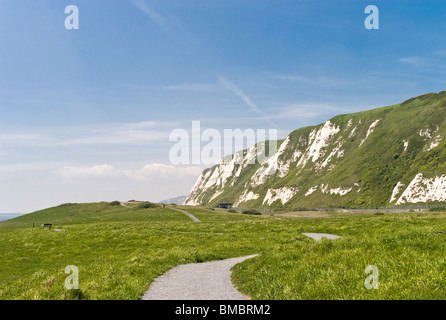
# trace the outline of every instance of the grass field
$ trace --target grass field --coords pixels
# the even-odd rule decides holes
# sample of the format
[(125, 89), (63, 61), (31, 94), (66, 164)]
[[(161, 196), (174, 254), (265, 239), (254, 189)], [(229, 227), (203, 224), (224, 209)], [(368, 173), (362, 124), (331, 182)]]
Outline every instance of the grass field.
[[(187, 263), (208, 261), (253, 254), (261, 255), (234, 267), (233, 280), (240, 291), (255, 299), (446, 299), (446, 213), (439, 212), (419, 213), (357, 213), (325, 212), (307, 213), (302, 217), (293, 217), (277, 214), (250, 216), (218, 210), (177, 206), (199, 218), (203, 223), (194, 223), (189, 217), (168, 207), (143, 209), (112, 206), (108, 203), (66, 205), (48, 209), (0, 223), (0, 299), (140, 299), (154, 279), (176, 265)], [(67, 290), (64, 285), (67, 275), (64, 271), (69, 264), (79, 268), (79, 290)], [(364, 282), (369, 275), (364, 270), (370, 264), (379, 269), (379, 289), (366, 289)], [(315, 241), (301, 234), (304, 232), (319, 232), (340, 235), (340, 239)], [(37, 227), (43, 223), (53, 223), (53, 230)]]

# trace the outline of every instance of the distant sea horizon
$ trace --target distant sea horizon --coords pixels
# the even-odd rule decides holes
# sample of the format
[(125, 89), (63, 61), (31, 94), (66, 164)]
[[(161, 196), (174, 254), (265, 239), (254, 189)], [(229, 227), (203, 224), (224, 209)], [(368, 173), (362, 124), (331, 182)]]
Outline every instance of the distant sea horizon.
[(12, 219), (19, 216), (26, 214), (24, 213), (0, 213), (0, 221), (3, 221), (7, 220)]

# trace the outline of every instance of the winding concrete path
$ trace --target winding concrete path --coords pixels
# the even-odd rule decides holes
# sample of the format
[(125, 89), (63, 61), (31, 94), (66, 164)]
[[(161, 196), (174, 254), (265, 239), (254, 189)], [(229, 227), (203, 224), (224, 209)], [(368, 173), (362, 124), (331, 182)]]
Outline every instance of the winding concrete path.
[(330, 234), (320, 233), (301, 233), (304, 235), (312, 238), (316, 241), (318, 241), (322, 239), (322, 238), (326, 238), (334, 240), (342, 237), (340, 236)]
[(132, 208), (128, 206), (121, 202), (120, 201), (120, 205), (125, 208)]
[(183, 213), (184, 214), (185, 214), (190, 217), (193, 221), (197, 222), (201, 222), (200, 220), (191, 214), (183, 210), (174, 208), (170, 208), (170, 209), (178, 211)]
[[(170, 208), (170, 209), (175, 210), (187, 215), (188, 216), (194, 221), (197, 222), (201, 222), (200, 220), (191, 214), (183, 210), (174, 208)], [(121, 202), (120, 201), (120, 205), (123, 207), (128, 208), (132, 208), (128, 206)]]
[(231, 267), (246, 260), (258, 256), (256, 255), (235, 258), (219, 261), (206, 262), (180, 265), (173, 268), (165, 274), (155, 279), (149, 289), (144, 295), (142, 300), (249, 300), (249, 298), (236, 290), (231, 281)]

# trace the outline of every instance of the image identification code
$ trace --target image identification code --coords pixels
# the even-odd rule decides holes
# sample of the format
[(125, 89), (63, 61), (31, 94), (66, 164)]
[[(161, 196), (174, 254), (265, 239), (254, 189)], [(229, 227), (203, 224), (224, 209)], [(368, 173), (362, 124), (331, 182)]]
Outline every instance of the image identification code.
[(229, 315), (270, 315), (270, 305), (241, 304), (236, 304), (232, 305), (228, 304), (219, 305), (219, 309), (209, 307), (197, 306), (187, 306), (184, 304), (180, 307), (181, 306), (176, 307), (175, 314), (178, 315), (200, 315), (205, 318), (210, 314)]

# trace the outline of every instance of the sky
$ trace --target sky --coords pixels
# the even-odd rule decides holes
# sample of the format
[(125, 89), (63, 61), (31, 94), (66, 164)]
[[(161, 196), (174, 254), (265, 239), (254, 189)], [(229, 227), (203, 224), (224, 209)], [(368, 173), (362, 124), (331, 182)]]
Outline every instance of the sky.
[[(207, 164), (173, 164), (168, 154), (175, 142), (168, 137), (175, 128), (191, 131), (192, 121), (199, 121), (202, 129), (210, 128), (223, 133), (224, 129), (276, 129), (281, 140), (297, 128), (321, 123), (338, 114), (350, 113), (398, 103), (421, 94), (446, 90), (446, 2), (430, 0), (373, 0), (108, 0), (0, 0), (0, 213), (26, 213), (67, 202), (124, 201), (133, 199), (156, 201), (187, 194)], [(379, 8), (379, 29), (366, 29), (364, 22), (368, 15), (364, 10), (369, 4)], [(65, 7), (75, 5), (79, 11), (79, 29), (67, 29)]]

